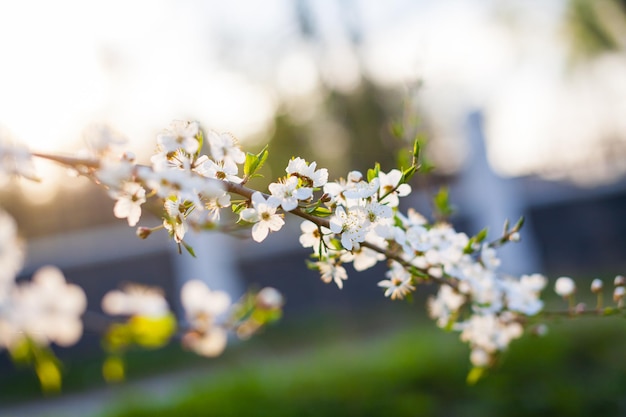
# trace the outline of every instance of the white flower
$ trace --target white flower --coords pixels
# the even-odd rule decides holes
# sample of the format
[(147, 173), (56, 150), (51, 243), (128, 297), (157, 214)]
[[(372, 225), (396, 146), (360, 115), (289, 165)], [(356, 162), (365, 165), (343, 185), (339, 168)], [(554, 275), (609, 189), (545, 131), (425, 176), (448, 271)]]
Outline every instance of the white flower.
[(410, 273), (408, 273), (404, 267), (396, 262), (394, 262), (391, 269), (385, 274), (389, 279), (380, 281), (378, 284), (379, 287), (385, 288), (385, 292), (384, 295), (392, 299), (402, 299), (407, 295), (416, 289), (412, 282), (412, 277)]
[(210, 357), (219, 355), (225, 348), (227, 341), (227, 333), (223, 328), (215, 324), (216, 317), (227, 311), (231, 304), (230, 296), (226, 292), (210, 290), (206, 284), (199, 280), (192, 280), (185, 283), (181, 290), (181, 300), (185, 313), (186, 318), (192, 329), (183, 338), (183, 344), (198, 354)]
[(370, 223), (364, 210), (360, 207), (352, 207), (347, 213), (343, 206), (339, 206), (336, 210), (334, 215), (330, 218), (329, 223), (331, 231), (341, 235), (341, 242), (343, 247), (348, 250), (359, 247), (359, 243), (364, 241), (367, 234)]
[[(354, 249), (350, 252), (345, 252), (341, 254), (340, 260), (345, 263), (352, 262), (355, 270), (360, 272), (373, 267), (377, 262), (385, 259), (385, 255), (366, 247), (362, 246), (357, 249)], [(366, 237), (366, 241), (375, 245), (381, 248), (386, 248), (386, 241), (372, 233), (371, 233)]]
[(555, 285), (555, 292), (560, 296), (565, 297), (569, 297), (574, 293), (576, 289), (574, 281), (568, 277), (561, 277), (556, 280)]
[(220, 217), (220, 209), (228, 207), (231, 205), (231, 198), (229, 193), (225, 193), (218, 197), (212, 197), (206, 200), (204, 206), (208, 211), (207, 217), (209, 221), (214, 222), (219, 221)]
[(229, 295), (223, 291), (211, 291), (206, 284), (199, 280), (190, 280), (185, 283), (181, 290), (181, 300), (185, 313), (187, 319), (195, 329), (212, 326), (214, 318), (225, 312), (231, 306), (231, 300)]
[(125, 182), (120, 190), (114, 191), (111, 193), (117, 200), (114, 209), (114, 215), (118, 218), (127, 218), (128, 224), (132, 227), (136, 225), (141, 216), (141, 205), (146, 201), (145, 194), (145, 190), (139, 183), (133, 182)]
[(312, 188), (304, 187), (299, 187), (299, 180), (296, 176), (291, 176), (286, 178), (283, 182), (275, 183), (271, 183), (268, 187), (272, 195), (272, 197), (276, 199), (285, 211), (291, 211), (298, 207), (298, 201), (303, 201), (311, 198), (313, 194)]
[(546, 278), (540, 274), (534, 274), (532, 275), (524, 275), (518, 281), (514, 279), (502, 281), (503, 286), (506, 294), (507, 302), (507, 306), (509, 310), (519, 312), (529, 316), (537, 314), (543, 307), (543, 301), (539, 299), (539, 293), (545, 286), (547, 282)]
[(500, 266), (501, 262), (499, 258), (497, 257), (497, 253), (495, 249), (484, 243), (482, 246), (480, 258), (483, 264), (487, 269), (491, 270), (495, 270)]
[(307, 163), (304, 159), (297, 157), (289, 161), (286, 171), (290, 176), (296, 176), (302, 179), (307, 187), (322, 187), (327, 183), (328, 177), (328, 172), (326, 167), (316, 171), (316, 162)]
[(323, 282), (328, 283), (334, 281), (340, 290), (343, 288), (343, 280), (347, 280), (348, 276), (346, 270), (341, 265), (337, 263), (332, 259), (328, 259), (325, 261), (319, 261), (315, 263), (315, 264), (321, 273), (321, 278)]
[(115, 156), (108, 154), (105, 155), (100, 158), (100, 163), (95, 175), (99, 182), (115, 190), (120, 188), (124, 182), (128, 182), (132, 181), (133, 171), (135, 167), (134, 162), (134, 155), (128, 153), (121, 156)]
[(113, 315), (138, 316), (154, 317), (157, 318), (165, 316), (169, 313), (169, 308), (161, 290), (156, 288), (139, 285), (128, 285), (122, 290), (113, 290), (106, 293), (102, 300), (102, 308), (105, 313)]
[(242, 179), (237, 176), (238, 172), (238, 166), (235, 164), (225, 164), (224, 161), (217, 162), (207, 159), (202, 161), (194, 170), (196, 172), (200, 175), (208, 178), (212, 178), (220, 180), (226, 180), (235, 183), (241, 183)]
[(328, 241), (327, 235), (332, 232), (323, 226), (320, 232), (320, 228), (314, 223), (308, 220), (306, 220), (301, 223), (300, 228), (302, 233), (299, 238), (299, 241), (304, 248), (312, 247), (318, 255), (323, 256), (327, 254), (328, 248)]
[(162, 151), (166, 153), (174, 152), (180, 148), (189, 154), (193, 154), (198, 150), (199, 144), (197, 137), (196, 137), (199, 133), (199, 126), (197, 122), (181, 121), (176, 120), (171, 123), (169, 128), (157, 135), (157, 142)]
[[(57, 267), (47, 266), (40, 269), (35, 273), (31, 282), (14, 287), (11, 300), (6, 326), (13, 329), (16, 334), (22, 332), (41, 345), (46, 345), (53, 342), (61, 346), (69, 346), (75, 344), (82, 334), (83, 327), (80, 317), (85, 310), (87, 303), (86, 296), (81, 288), (73, 284), (67, 284), (61, 271)], [(17, 338), (8, 336), (9, 344)], [(5, 335), (0, 334), (0, 339), (5, 339)]]
[(461, 340), (469, 342), (473, 349), (482, 349), (485, 353), (490, 354), (506, 350), (511, 341), (520, 337), (523, 333), (523, 327), (515, 320), (515, 316), (511, 314), (502, 314), (498, 316), (494, 314), (481, 315), (474, 314), (465, 322), (457, 324), (455, 327), (462, 330), (461, 335)]
[(184, 335), (181, 343), (186, 347), (194, 351), (196, 354), (207, 357), (214, 357), (220, 355), (224, 350), (227, 344), (227, 333), (224, 328), (217, 326), (213, 326), (204, 333), (198, 332), (189, 332)]
[(373, 178), (371, 182), (364, 181), (354, 182), (349, 182), (346, 184), (346, 188), (343, 194), (346, 199), (366, 199), (374, 195), (380, 188), (380, 183), (378, 177)]
[(407, 184), (400, 184), (402, 177), (402, 172), (396, 169), (394, 169), (387, 173), (379, 172), (378, 177), (380, 181), (379, 195), (380, 203), (387, 204), (391, 207), (397, 207), (399, 203), (399, 198), (408, 195), (411, 191), (411, 187)]
[(276, 213), (277, 205), (274, 201), (265, 199), (261, 193), (257, 191), (251, 196), (252, 207), (243, 210), (240, 214), (240, 219), (241, 219), (250, 223), (255, 223), (252, 229), (252, 238), (257, 242), (263, 241), (267, 236), (270, 230), (273, 231), (279, 231), (284, 224), (284, 222), (280, 215)]
[(10, 177), (15, 175), (24, 177), (29, 179), (38, 180), (30, 151), (25, 146), (10, 143), (2, 137), (2, 132), (0, 132), (0, 185), (3, 185)]
[(466, 297), (448, 285), (441, 285), (436, 297), (430, 297), (427, 306), (430, 317), (437, 320), (437, 325), (442, 328), (448, 326), (450, 320), (466, 301)]
[(3, 301), (8, 295), (9, 290), (14, 284), (16, 276), (23, 266), (25, 255), (23, 242), (18, 238), (17, 231), (17, 225), (13, 218), (4, 211), (0, 210), (0, 307)]
[(210, 152), (213, 158), (217, 162), (222, 162), (225, 169), (233, 170), (233, 168), (237, 169), (237, 164), (242, 164), (245, 160), (245, 153), (240, 148), (235, 137), (229, 133), (221, 133), (211, 130), (208, 133), (208, 143), (210, 148)]
[(179, 199), (173, 198), (175, 199), (167, 199), (164, 204), (164, 207), (167, 215), (163, 220), (163, 226), (175, 240), (178, 243), (182, 242), (188, 229), (186, 218), (189, 209), (184, 202)]

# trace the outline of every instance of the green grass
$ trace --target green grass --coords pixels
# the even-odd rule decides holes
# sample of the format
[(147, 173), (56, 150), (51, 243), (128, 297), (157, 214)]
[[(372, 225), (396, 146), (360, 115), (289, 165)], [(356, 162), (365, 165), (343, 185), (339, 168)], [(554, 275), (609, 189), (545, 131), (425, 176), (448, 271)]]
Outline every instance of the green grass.
[(222, 369), (209, 374), (205, 380), (189, 384), (182, 395), (156, 407), (145, 404), (146, 398), (136, 398), (132, 403), (118, 404), (106, 417), (215, 416), (468, 416), (616, 416), (626, 414), (626, 362), (624, 356), (626, 341), (625, 321), (620, 318), (598, 319), (574, 319), (552, 325), (550, 334), (543, 338), (526, 337), (514, 343), (500, 365), (475, 386), (466, 386), (465, 379), (468, 369), (467, 348), (457, 340), (457, 335), (441, 333), (430, 326), (421, 325), (379, 336), (317, 341), (313, 335), (304, 339), (297, 350), (240, 356)]

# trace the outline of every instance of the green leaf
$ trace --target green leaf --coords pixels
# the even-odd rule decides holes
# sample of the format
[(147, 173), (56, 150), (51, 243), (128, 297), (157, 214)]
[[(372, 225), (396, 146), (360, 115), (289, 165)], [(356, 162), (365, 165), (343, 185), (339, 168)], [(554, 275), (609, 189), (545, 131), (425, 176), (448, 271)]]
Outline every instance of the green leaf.
[(373, 169), (368, 169), (367, 175), (367, 179), (369, 183), (370, 182), (376, 177), (377, 177), (380, 171), (380, 164), (378, 163), (376, 163)]
[(200, 128), (197, 135), (196, 134), (196, 139), (198, 142), (198, 148), (196, 152), (195, 153), (195, 158), (198, 158), (200, 154), (202, 151), (204, 141), (204, 137), (203, 132)]
[(449, 189), (445, 186), (440, 188), (439, 192), (434, 196), (433, 201), (435, 210), (439, 216), (438, 217), (446, 218), (453, 214), (454, 209), (450, 203), (449, 198)]
[(518, 231), (523, 227), (525, 220), (524, 216), (521, 216), (519, 220), (517, 222), (513, 228), (513, 231), (517, 232)]
[(264, 164), (268, 156), (268, 146), (266, 145), (258, 154), (246, 153), (246, 158), (244, 164), (244, 175), (249, 178), (255, 175), (256, 171), (258, 171)]
[(309, 214), (320, 217), (326, 217), (330, 216), (333, 212), (329, 209), (325, 207), (315, 207), (310, 209), (306, 210)]
[(397, 121), (390, 123), (390, 132), (394, 137), (398, 139), (402, 139), (404, 136), (405, 131), (404, 128), (403, 123), (398, 121)]
[(184, 247), (191, 256), (195, 258), (196, 256), (194, 251), (191, 245), (187, 244), (187, 243), (183, 241), (181, 242)]
[(417, 166), (414, 165), (410, 167), (403, 171), (403, 178), (402, 182), (404, 183), (408, 182), (413, 175), (414, 175), (417, 170)]
[(421, 147), (420, 143), (418, 139), (416, 139), (413, 146), (413, 152), (414, 164), (416, 164), (420, 157), (421, 151)]
[(488, 230), (488, 228), (485, 228), (480, 231), (474, 236), (470, 238), (465, 248), (464, 249), (464, 253), (469, 254), (473, 253), (475, 249), (474, 248), (475, 245), (480, 243), (484, 241), (487, 236)]
[(470, 371), (467, 377), (466, 381), (468, 385), (474, 385), (484, 376), (486, 372), (486, 368), (484, 367), (473, 367)]
[(255, 155), (247, 151), (244, 166), (244, 175), (247, 177), (251, 176), (254, 172), (259, 163), (259, 158)]

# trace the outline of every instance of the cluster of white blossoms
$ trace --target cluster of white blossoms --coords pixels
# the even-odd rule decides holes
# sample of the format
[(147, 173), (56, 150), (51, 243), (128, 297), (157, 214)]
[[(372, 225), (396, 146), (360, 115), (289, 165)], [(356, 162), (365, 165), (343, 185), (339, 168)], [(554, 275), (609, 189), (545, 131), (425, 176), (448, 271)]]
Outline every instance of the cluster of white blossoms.
[[(152, 198), (162, 203), (162, 216), (157, 227), (137, 227), (138, 237), (145, 238), (157, 229), (164, 229), (177, 244), (194, 253), (184, 240), (189, 229), (208, 229), (223, 221), (221, 210), (232, 209), (241, 227), (250, 227), (252, 240), (261, 242), (284, 226), (286, 212), (302, 218), (300, 244), (313, 250), (310, 266), (320, 272), (322, 281), (344, 288), (348, 278), (345, 264), (351, 264), (356, 271), (363, 271), (385, 260), (388, 270), (378, 283), (384, 296), (394, 300), (409, 299), (421, 284), (435, 284), (439, 288), (427, 303), (429, 313), (439, 327), (459, 332), (461, 340), (470, 344), (470, 361), (477, 368), (487, 368), (511, 342), (523, 334), (528, 317), (537, 315), (544, 307), (539, 295), (548, 282), (544, 276), (536, 274), (513, 277), (501, 273), (497, 249), (502, 244), (519, 240), (520, 223), (509, 229), (507, 225), (502, 236), (491, 243), (485, 243), (486, 232), (470, 237), (443, 220), (430, 221), (415, 210), (400, 211), (400, 199), (412, 193), (408, 180), (419, 168), (419, 146), (415, 146), (412, 167), (385, 172), (377, 165), (366, 174), (356, 171), (349, 172), (345, 179), (329, 182), (327, 170), (300, 157), (292, 157), (285, 169), (286, 175), (269, 184), (267, 192), (248, 188), (247, 184), (267, 158), (267, 149), (256, 155), (244, 153), (231, 133), (203, 132), (197, 122), (176, 121), (157, 136), (156, 152), (147, 165), (139, 165), (132, 154), (115, 151), (123, 140), (105, 127), (92, 130), (89, 139), (90, 149), (76, 158), (36, 154), (67, 166), (104, 186), (115, 201), (113, 213), (133, 227), (140, 222), (143, 204)], [(23, 251), (12, 219), (0, 211), (0, 347), (15, 343), (16, 335), (25, 335), (41, 343), (71, 344), (78, 339), (82, 330), (78, 319), (85, 309), (85, 296), (75, 285), (65, 283), (60, 271), (49, 268), (42, 270), (29, 284), (15, 285), (15, 277), (22, 265)], [(181, 296), (185, 314), (183, 344), (200, 355), (215, 356), (226, 347), (228, 329), (245, 338), (263, 325), (277, 318), (283, 301), (276, 289), (265, 289), (233, 305), (227, 293), (209, 290), (202, 282), (193, 280), (183, 286)], [(133, 317), (137, 328), (150, 329), (146, 324), (172, 316), (162, 292), (132, 286), (107, 293), (102, 302), (102, 309), (109, 314)], [(31, 155), (22, 148), (8, 146), (0, 142), (0, 178), (17, 174), (33, 177)], [(571, 279), (563, 277), (556, 281), (556, 293), (569, 298), (576, 289)], [(622, 307), (625, 290), (623, 280), (616, 283), (614, 299)], [(237, 202), (230, 201), (232, 195), (244, 198)], [(596, 282), (591, 289), (596, 293), (601, 285)]]
[(36, 271), (31, 281), (17, 283), (16, 278), (23, 266), (24, 256), (23, 242), (18, 237), (16, 224), (12, 217), (0, 210), (0, 348), (15, 349), (24, 341), (30, 340), (42, 346), (48, 346), (51, 342), (63, 346), (73, 345), (82, 335), (82, 324), (81, 317), (86, 307), (86, 297), (81, 288), (76, 285), (67, 283), (61, 271), (57, 267), (47, 266)]

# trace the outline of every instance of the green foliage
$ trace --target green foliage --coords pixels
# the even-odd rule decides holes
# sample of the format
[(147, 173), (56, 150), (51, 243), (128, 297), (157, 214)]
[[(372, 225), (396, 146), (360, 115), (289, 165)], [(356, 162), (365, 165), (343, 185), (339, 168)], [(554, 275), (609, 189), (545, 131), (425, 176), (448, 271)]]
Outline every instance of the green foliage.
[[(575, 53), (583, 57), (592, 57), (604, 53), (618, 50), (619, 46), (609, 28), (607, 20), (602, 18), (598, 11), (598, 7), (604, 7), (607, 5), (597, 0), (570, 0), (568, 18), (568, 28), (574, 42)], [(624, 22), (624, 15), (613, 14), (613, 19), (620, 19)]]
[(61, 368), (61, 363), (49, 347), (41, 346), (28, 337), (24, 337), (12, 347), (9, 352), (16, 365), (23, 367), (31, 367), (35, 372), (40, 384), (42, 391), (46, 393), (57, 392), (61, 390), (62, 381)]
[(543, 338), (526, 337), (514, 343), (497, 368), (471, 386), (467, 385), (466, 348), (457, 343), (455, 335), (441, 332), (430, 327), (414, 328), (386, 338), (370, 338), (349, 343), (341, 342), (313, 348), (298, 354), (263, 360), (242, 361), (223, 371), (208, 375), (205, 381), (190, 385), (184, 396), (171, 403), (155, 406), (128, 405), (121, 411), (106, 415), (110, 417), (156, 417), (176, 415), (195, 416), (364, 416), (434, 416), (455, 415), (483, 417), (500, 416), (520, 417), (587, 416), (593, 415), (612, 416), (625, 415), (626, 405), (620, 401), (626, 388), (626, 364), (623, 360), (623, 345), (626, 341), (623, 319), (599, 319), (595, 318), (554, 324), (549, 335)]
[(449, 197), (449, 189), (446, 187), (441, 187), (437, 194), (433, 198), (434, 209), (434, 213), (438, 221), (444, 221), (454, 213), (454, 209), (450, 202)]
[(246, 157), (244, 165), (244, 182), (256, 176), (260, 175), (255, 173), (263, 166), (267, 159), (268, 155), (268, 146), (266, 145), (257, 155), (253, 154), (249, 152), (246, 153)]

